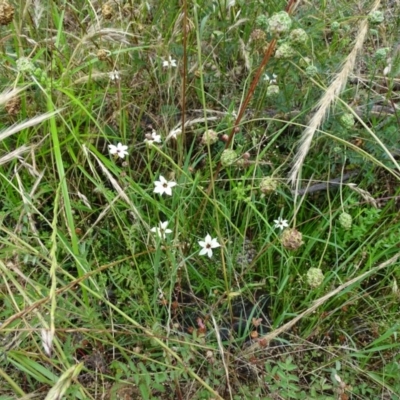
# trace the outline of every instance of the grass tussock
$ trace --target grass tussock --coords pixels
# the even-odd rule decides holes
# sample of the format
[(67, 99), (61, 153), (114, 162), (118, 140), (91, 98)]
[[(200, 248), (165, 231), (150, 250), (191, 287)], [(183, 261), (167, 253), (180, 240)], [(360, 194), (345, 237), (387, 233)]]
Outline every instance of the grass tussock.
[(189, 2), (77, 1), (62, 5), (36, 0), (23, 3), (1, 0), (0, 9), (1, 48), (0, 131), (0, 399), (248, 399), (399, 399), (398, 303), (400, 274), (398, 240), (399, 226), (398, 104), (400, 75), (398, 3), (389, 1), (366, 2), (361, 8), (350, 2), (275, 2), (211, 1)]

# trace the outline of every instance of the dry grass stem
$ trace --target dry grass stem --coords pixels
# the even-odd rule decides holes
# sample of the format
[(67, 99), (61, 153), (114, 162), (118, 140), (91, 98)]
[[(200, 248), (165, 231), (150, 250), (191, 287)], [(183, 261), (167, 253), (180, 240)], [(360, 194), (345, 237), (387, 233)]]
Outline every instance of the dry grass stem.
[(376, 208), (379, 208), (377, 202), (369, 192), (360, 188), (355, 184), (354, 183), (350, 183), (346, 185), (352, 190), (357, 193), (369, 204)]
[(16, 158), (18, 158), (23, 154), (27, 152), (32, 148), (24, 145), (20, 147), (11, 152), (0, 158), (0, 165), (6, 164), (7, 163), (15, 159)]
[(24, 129), (37, 125), (46, 120), (49, 119), (60, 112), (62, 110), (60, 109), (54, 111), (45, 113), (37, 116), (21, 123), (12, 125), (12, 126), (4, 130), (0, 133), (0, 141), (1, 141), (10, 136), (23, 130)]
[[(108, 170), (96, 155), (89, 150), (84, 145), (83, 148), (84, 152), (87, 157), (89, 152), (96, 160), (100, 168), (107, 178), (120, 197), (130, 206), (132, 213), (133, 219), (139, 219), (144, 226), (149, 230), (151, 229), (146, 222), (142, 219), (140, 214), (136, 207), (131, 201), (119, 184)], [(94, 167), (90, 164), (91, 169), (95, 173)]]
[[(367, 276), (377, 272), (395, 263), (400, 257), (400, 253), (397, 254), (381, 264), (376, 267), (371, 269), (341, 285), (332, 291), (328, 293), (324, 296), (314, 301), (314, 304), (309, 308), (287, 323), (264, 336), (259, 339), (269, 343), (269, 342), (277, 337), (281, 334), (287, 331), (303, 318), (311, 314), (316, 310), (328, 300), (353, 284), (366, 278)], [(249, 354), (260, 348), (258, 342), (245, 349), (244, 354)]]
[[(350, 75), (354, 68), (357, 56), (363, 46), (368, 30), (369, 23), (366, 16), (365, 19), (361, 22), (355, 44), (352, 50), (346, 59), (340, 72), (328, 88), (323, 96), (318, 103), (316, 107), (317, 110), (311, 120), (309, 125), (305, 130), (300, 141), (300, 145), (294, 160), (294, 164), (289, 175), (289, 181), (293, 186), (296, 184), (301, 169), (309, 150), (315, 133), (322, 124), (329, 113), (330, 108), (335, 102), (344, 88)], [(380, 4), (380, 0), (377, 0), (370, 11), (377, 10)]]

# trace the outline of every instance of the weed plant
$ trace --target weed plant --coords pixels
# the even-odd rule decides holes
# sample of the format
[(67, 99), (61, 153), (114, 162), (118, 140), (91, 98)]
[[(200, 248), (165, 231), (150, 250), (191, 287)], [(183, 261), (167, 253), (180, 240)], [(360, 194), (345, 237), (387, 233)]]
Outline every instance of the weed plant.
[(0, 0), (0, 335), (0, 399), (266, 399), (400, 399), (399, 312), (399, 160), (400, 10), (398, 1), (266, 1), (78, 0), (74, 1)]

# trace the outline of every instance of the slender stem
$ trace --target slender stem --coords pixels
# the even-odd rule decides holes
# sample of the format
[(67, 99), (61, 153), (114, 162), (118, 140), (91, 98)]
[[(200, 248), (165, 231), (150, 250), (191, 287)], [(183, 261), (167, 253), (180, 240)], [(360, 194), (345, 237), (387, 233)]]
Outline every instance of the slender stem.
[[(264, 55), (263, 59), (258, 68), (245, 98), (241, 106), (233, 127), (228, 139), (225, 145), (225, 149), (228, 149), (233, 139), (234, 134), (238, 132), (238, 128), (240, 123), (254, 93), (261, 76), (275, 48), (277, 41), (275, 37), (270, 43)], [(214, 183), (219, 173), (221, 167), (221, 163), (219, 162), (216, 168), (213, 179), (211, 180), (207, 190), (207, 194), (210, 194)], [(289, 1), (285, 10), (289, 15), (292, 11), (297, 0), (289, 0)]]
[[(183, 64), (182, 83), (181, 106), (182, 108), (181, 113), (182, 145), (184, 149), (185, 135), (185, 125), (186, 103), (186, 97), (187, 75), (187, 32), (188, 28), (187, 13), (188, 12), (187, 7), (187, 0), (183, 0), (183, 17), (182, 22), (183, 28), (182, 26), (183, 32)], [(180, 162), (178, 163), (181, 167), (183, 160), (183, 150), (180, 153)]]

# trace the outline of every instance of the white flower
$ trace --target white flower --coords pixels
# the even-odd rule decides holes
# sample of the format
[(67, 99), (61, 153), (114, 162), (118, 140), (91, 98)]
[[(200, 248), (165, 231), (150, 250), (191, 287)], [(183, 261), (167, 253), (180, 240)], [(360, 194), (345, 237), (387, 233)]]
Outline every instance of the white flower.
[(47, 329), (42, 329), (41, 331), (42, 345), (46, 354), (49, 356), (51, 356), (52, 344), (54, 336), (54, 334), (51, 330)]
[(205, 241), (200, 241), (198, 242), (202, 249), (199, 254), (201, 255), (205, 255), (206, 253), (211, 259), (212, 255), (212, 249), (215, 248), (220, 247), (220, 245), (215, 237), (213, 240), (209, 234), (207, 234), (204, 240)]
[(277, 83), (277, 75), (273, 73), (271, 77), (267, 72), (264, 76), (263, 80), (267, 83), (273, 85)]
[(171, 68), (177, 67), (177, 65), (176, 60), (171, 58), (171, 55), (170, 57), (169, 55), (168, 60), (164, 60), (163, 63), (163, 67), (166, 68), (170, 69)]
[(388, 62), (388, 63), (383, 71), (383, 76), (385, 76), (389, 75), (390, 71), (392, 70), (392, 66), (391, 62)]
[[(156, 131), (153, 129), (151, 134), (147, 134), (146, 136), (147, 136), (144, 142), (149, 145), (153, 144), (154, 142), (159, 143), (161, 143), (161, 135), (158, 135)], [(148, 137), (150, 138), (147, 138)]]
[(110, 80), (114, 81), (118, 81), (120, 78), (119, 72), (117, 71), (113, 71), (109, 73), (109, 76)]
[(118, 156), (119, 157), (123, 159), (126, 156), (124, 155), (128, 155), (127, 148), (128, 150), (128, 146), (124, 145), (123, 145), (120, 143), (118, 143), (117, 146), (113, 145), (109, 145), (109, 150), (111, 154), (117, 154)]
[(154, 181), (155, 186), (154, 193), (160, 193), (158, 194), (162, 195), (165, 193), (170, 196), (172, 195), (172, 187), (176, 186), (178, 184), (175, 182), (171, 181), (167, 181), (164, 177), (160, 175), (159, 181)]
[(276, 220), (274, 220), (275, 225), (273, 226), (276, 228), (278, 228), (282, 230), (287, 227), (289, 226), (288, 221), (283, 219), (280, 217)]
[(167, 230), (168, 222), (169, 221), (162, 222), (160, 221), (158, 227), (153, 227), (151, 230), (151, 232), (156, 233), (160, 238), (164, 240), (166, 234), (172, 233), (172, 230), (168, 229)]

